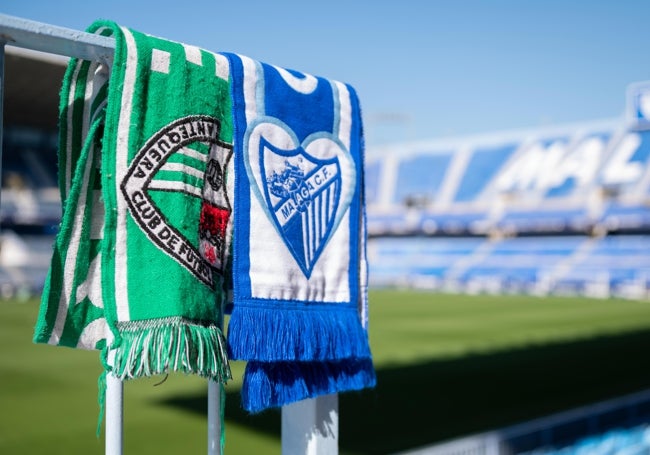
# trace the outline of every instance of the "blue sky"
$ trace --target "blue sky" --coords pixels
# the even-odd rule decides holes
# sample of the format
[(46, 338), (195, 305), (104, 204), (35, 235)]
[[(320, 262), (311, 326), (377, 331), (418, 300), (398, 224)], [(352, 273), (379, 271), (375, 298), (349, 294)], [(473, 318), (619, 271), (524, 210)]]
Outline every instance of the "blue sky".
[(407, 140), (417, 140), (620, 117), (625, 107), (625, 87), (632, 82), (650, 79), (650, 1), (508, 1), (466, 0), (450, 1), (418, 0), (385, 1), (337, 0), (315, 2), (306, 0), (164, 1), (108, 0), (104, 2), (69, 0), (3, 0), (0, 13), (82, 30), (97, 18), (110, 19), (141, 31), (217, 51), (234, 51), (269, 63), (351, 83), (361, 95), (368, 145)]

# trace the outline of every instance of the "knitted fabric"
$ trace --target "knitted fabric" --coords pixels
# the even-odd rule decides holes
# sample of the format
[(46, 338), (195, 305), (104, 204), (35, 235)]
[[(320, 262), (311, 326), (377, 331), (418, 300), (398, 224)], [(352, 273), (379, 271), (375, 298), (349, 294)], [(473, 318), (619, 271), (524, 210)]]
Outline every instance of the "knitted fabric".
[(277, 67), (234, 54), (226, 54), (230, 62), (234, 119), (235, 189), (235, 218), (233, 248), (233, 309), (228, 328), (228, 345), (231, 359), (248, 360), (242, 392), (244, 408), (253, 412), (320, 395), (374, 386), (375, 378), (366, 328), (367, 312), (364, 199), (363, 194), (363, 138), (360, 108), (356, 93), (349, 85)]
[(227, 193), (233, 182), (229, 170), (232, 153), (232, 128), (227, 59), (198, 48), (146, 35), (106, 21), (97, 21), (88, 31), (116, 38), (116, 51), (110, 72), (107, 64), (73, 59), (69, 63), (61, 95), (60, 118), (59, 180), (63, 209), (63, 217), (43, 295), (34, 338), (36, 342), (87, 349), (101, 349), (106, 369), (123, 380), (175, 371), (191, 373), (222, 382), (230, 377), (224, 339), (221, 332), (224, 276), (232, 208)]

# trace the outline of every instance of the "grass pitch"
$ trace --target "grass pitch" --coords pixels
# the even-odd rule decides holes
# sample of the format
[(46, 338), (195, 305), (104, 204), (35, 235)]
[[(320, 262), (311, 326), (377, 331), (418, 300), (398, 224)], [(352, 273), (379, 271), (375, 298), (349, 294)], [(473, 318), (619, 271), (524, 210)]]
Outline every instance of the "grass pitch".
[[(572, 298), (542, 298), (518, 296), (462, 296), (403, 291), (373, 291), (370, 296), (370, 336), (379, 382), (375, 390), (340, 395), (340, 452), (346, 454), (390, 453), (474, 432), (491, 429), (650, 387), (650, 368), (646, 359), (650, 346), (650, 302)], [(95, 437), (97, 418), (97, 379), (101, 371), (97, 353), (32, 344), (31, 339), (39, 302), (0, 301), (0, 454), (103, 454), (103, 436)], [(158, 387), (161, 377), (134, 381), (125, 385), (125, 453), (145, 454), (206, 453), (206, 381), (189, 376), (172, 375)], [(280, 453), (280, 418), (277, 410), (250, 417), (238, 405), (243, 363), (233, 362), (234, 380), (227, 386), (226, 425), (226, 453)]]

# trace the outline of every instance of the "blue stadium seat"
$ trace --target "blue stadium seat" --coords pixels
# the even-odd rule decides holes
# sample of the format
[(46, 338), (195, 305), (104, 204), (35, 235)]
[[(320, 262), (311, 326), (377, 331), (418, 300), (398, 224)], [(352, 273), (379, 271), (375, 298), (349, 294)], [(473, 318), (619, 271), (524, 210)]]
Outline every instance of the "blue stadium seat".
[(611, 231), (622, 230), (637, 230), (650, 228), (650, 206), (635, 204), (629, 205), (616, 202), (612, 202), (607, 205), (601, 216), (599, 221)]
[(454, 202), (466, 202), (475, 200), (486, 187), (490, 181), (501, 167), (517, 148), (519, 144), (513, 143), (491, 147), (481, 147), (474, 150), (468, 164), (454, 198)]
[(410, 198), (414, 197), (431, 201), (435, 199), (452, 157), (452, 152), (446, 153), (424, 154), (400, 161), (397, 173), (397, 179), (392, 201), (394, 204), (403, 204)]

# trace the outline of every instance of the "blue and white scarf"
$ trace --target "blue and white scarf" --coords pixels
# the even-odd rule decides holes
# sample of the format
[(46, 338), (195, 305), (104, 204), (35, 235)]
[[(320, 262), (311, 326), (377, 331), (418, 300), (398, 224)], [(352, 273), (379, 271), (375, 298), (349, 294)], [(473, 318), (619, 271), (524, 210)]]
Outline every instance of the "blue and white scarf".
[(224, 54), (229, 58), (234, 121), (235, 193), (233, 253), (233, 308), (228, 327), (228, 345), (231, 359), (247, 361), (242, 394), (244, 408), (253, 412), (320, 395), (375, 386), (375, 376), (367, 334), (367, 267), (365, 251), (365, 223), (363, 177), (363, 135), (360, 107), (356, 93), (350, 85), (277, 67), (234, 54)]

